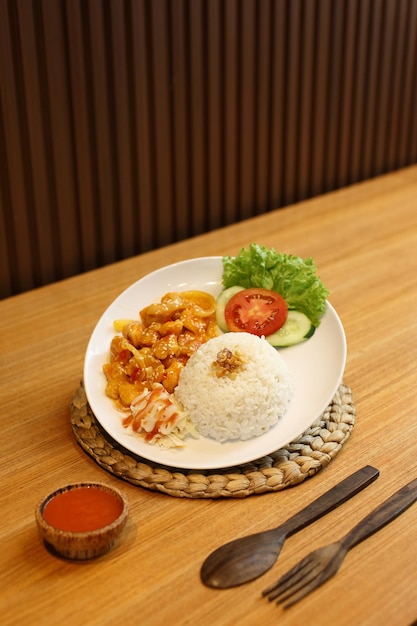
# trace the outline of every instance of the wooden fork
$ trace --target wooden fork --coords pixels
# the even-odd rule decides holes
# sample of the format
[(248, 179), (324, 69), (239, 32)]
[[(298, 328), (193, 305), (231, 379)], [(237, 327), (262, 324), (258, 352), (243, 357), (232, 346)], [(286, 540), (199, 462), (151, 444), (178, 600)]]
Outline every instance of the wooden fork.
[(284, 608), (291, 606), (328, 580), (337, 573), (348, 551), (359, 543), (373, 534), (399, 516), (417, 500), (417, 478), (407, 484), (380, 505), (338, 541), (313, 551), (292, 568), (277, 581), (262, 592), (263, 597), (267, 596), (270, 601), (276, 600), (277, 604), (285, 603)]

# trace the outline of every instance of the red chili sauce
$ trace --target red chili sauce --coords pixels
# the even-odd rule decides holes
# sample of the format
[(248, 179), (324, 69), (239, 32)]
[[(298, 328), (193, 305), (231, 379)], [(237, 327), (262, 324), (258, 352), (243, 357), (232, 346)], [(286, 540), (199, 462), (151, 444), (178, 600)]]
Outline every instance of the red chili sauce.
[(68, 490), (61, 493), (52, 498), (46, 505), (43, 511), (43, 516), (48, 523), (57, 529), (76, 532), (80, 532), (89, 531), (101, 528), (111, 523), (117, 519), (122, 511), (122, 503), (112, 494), (97, 488), (81, 487)]

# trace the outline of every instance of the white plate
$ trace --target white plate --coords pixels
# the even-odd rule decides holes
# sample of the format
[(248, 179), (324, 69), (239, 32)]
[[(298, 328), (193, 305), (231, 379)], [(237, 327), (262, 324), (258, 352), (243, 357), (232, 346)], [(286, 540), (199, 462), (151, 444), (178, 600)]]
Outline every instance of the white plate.
[(217, 296), (222, 288), (221, 282), (223, 269), (221, 257), (203, 257), (180, 262), (152, 272), (132, 285), (117, 297), (100, 318), (92, 334), (87, 348), (84, 366), (84, 382), (87, 399), (94, 414), (107, 433), (128, 450), (146, 459), (166, 466), (187, 469), (210, 469), (235, 466), (254, 460), (284, 447), (304, 432), (324, 411), (332, 399), (341, 382), (346, 360), (346, 341), (343, 326), (334, 308), (328, 303), (320, 325), (313, 337), (304, 343), (280, 351), (292, 372), (295, 380), (295, 394), (287, 413), (270, 431), (261, 436), (245, 441), (220, 443), (206, 438), (188, 439), (183, 449), (165, 449), (149, 444), (123, 427), (121, 423), (121, 416), (105, 393), (106, 380), (101, 368), (108, 358), (110, 342), (114, 334), (113, 321), (117, 319), (137, 319), (140, 310), (151, 303), (156, 302), (167, 292), (195, 289), (203, 290)]

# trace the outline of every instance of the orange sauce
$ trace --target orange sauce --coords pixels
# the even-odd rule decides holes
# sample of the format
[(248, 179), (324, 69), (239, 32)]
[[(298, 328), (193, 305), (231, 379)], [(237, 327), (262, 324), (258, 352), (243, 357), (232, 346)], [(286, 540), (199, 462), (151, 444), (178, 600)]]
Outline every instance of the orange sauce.
[(117, 519), (122, 511), (122, 503), (112, 494), (97, 488), (81, 487), (77, 487), (61, 493), (57, 495), (48, 502), (44, 508), (43, 513), (44, 518), (49, 524), (57, 529), (76, 532), (80, 532), (89, 531), (101, 528), (111, 523)]

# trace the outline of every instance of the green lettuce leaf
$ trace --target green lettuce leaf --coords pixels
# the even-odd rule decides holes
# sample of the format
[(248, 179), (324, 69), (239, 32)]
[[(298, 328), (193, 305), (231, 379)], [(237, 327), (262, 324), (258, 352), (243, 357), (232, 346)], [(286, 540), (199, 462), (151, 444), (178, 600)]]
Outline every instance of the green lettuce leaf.
[(328, 291), (316, 273), (317, 268), (312, 258), (303, 259), (297, 256), (276, 252), (275, 248), (269, 248), (253, 243), (248, 249), (242, 248), (238, 256), (234, 257), (227, 256), (223, 257), (223, 276), (222, 281), (225, 288), (237, 285), (245, 288), (260, 287), (278, 292), (286, 300), (288, 308), (303, 312), (317, 328), (325, 311)]

